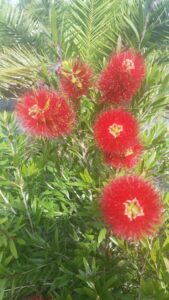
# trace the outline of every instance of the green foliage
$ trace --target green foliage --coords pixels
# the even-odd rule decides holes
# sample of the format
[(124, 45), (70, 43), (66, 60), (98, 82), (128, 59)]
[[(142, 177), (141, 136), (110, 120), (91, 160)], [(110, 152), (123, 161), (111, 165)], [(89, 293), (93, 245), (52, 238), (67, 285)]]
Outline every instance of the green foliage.
[[(161, 1), (159, 5), (155, 5), (153, 1), (137, 0), (130, 1), (104, 0), (90, 0), (84, 1), (80, 0), (68, 1), (45, 1), (39, 0), (26, 2), (22, 0), (17, 7), (13, 7), (3, 4), (0, 13), (0, 48), (3, 56), (0, 59), (0, 82), (4, 82), (2, 88), (0, 88), (0, 95), (4, 97), (13, 87), (13, 75), (9, 71), (10, 66), (13, 70), (13, 60), (8, 61), (9, 54), (12, 50), (12, 56), (17, 57), (17, 60), (27, 60), (27, 51), (31, 52), (28, 56), (29, 58), (31, 54), (31, 60), (37, 62), (37, 56), (45, 57), (45, 61), (56, 63), (58, 60), (71, 58), (79, 55), (88, 61), (96, 71), (100, 70), (105, 62), (105, 58), (109, 57), (113, 47), (116, 52), (122, 47), (133, 47), (140, 50), (147, 55), (158, 49), (159, 53), (158, 60), (160, 57), (160, 49), (165, 52), (165, 57), (163, 54), (163, 60), (168, 60), (168, 51), (167, 47), (168, 39), (168, 31), (169, 23), (168, 19), (169, 7), (168, 0)], [(29, 84), (27, 78), (30, 77), (29, 85), (31, 86), (34, 79), (30, 75), (28, 63), (27, 67), (24, 71), (24, 77), (19, 67), (16, 74), (23, 76), (22, 83), (26, 86)], [(20, 94), (18, 90), (16, 94)]]
[[(112, 50), (117, 52), (124, 46), (139, 49), (146, 56), (147, 76), (129, 108), (140, 121), (141, 135), (145, 149), (139, 164), (131, 171), (117, 171), (104, 165), (102, 158), (93, 141), (92, 126), (96, 112), (100, 109), (96, 102), (96, 93), (91, 89), (89, 96), (83, 98), (76, 127), (72, 135), (68, 137), (50, 141), (43, 139), (35, 139), (25, 135), (16, 124), (15, 115), (5, 113), (0, 116), (0, 210), (0, 299), (9, 299), (20, 300), (31, 294), (51, 295), (56, 300), (110, 300), (114, 299), (121, 300), (158, 300), (169, 299), (169, 226), (168, 222), (169, 184), (169, 153), (168, 149), (169, 137), (166, 108), (168, 103), (168, 51), (167, 47), (168, 35), (168, 1), (163, 1), (158, 5), (149, 1), (137, 0), (124, 1), (109, 0), (39, 1), (21, 1), (17, 7), (4, 6), (0, 13), (0, 52), (0, 95), (7, 97), (12, 96), (17, 97), (26, 89), (33, 86), (40, 80), (44, 79), (49, 86), (57, 87), (57, 80), (52, 70), (61, 59), (67, 59), (79, 55), (90, 63), (97, 72), (102, 68)], [(133, 172), (153, 181), (156, 186), (161, 189), (166, 211), (160, 232), (153, 238), (146, 239), (138, 243), (126, 242), (117, 239), (109, 233), (102, 221), (98, 205), (101, 189), (112, 177)]]
[(150, 1), (138, 0), (128, 2), (128, 7), (123, 12), (123, 22), (119, 23), (122, 38), (127, 41), (127, 44), (131, 47), (141, 49), (146, 48), (147, 53), (155, 49), (160, 48), (164, 49), (167, 47), (169, 35), (168, 36), (169, 22), (168, 16), (169, 10), (169, 4), (168, 0), (163, 0), (157, 5), (155, 1), (149, 0)]
[(0, 78), (1, 76), (0, 87), (1, 94), (5, 97), (15, 96), (19, 93), (24, 89), (29, 88), (37, 78), (37, 69), (41, 70), (41, 62), (45, 59), (40, 56), (32, 50), (32, 52), (24, 47), (20, 48), (20, 47), (15, 49), (5, 48), (1, 50), (0, 63)]

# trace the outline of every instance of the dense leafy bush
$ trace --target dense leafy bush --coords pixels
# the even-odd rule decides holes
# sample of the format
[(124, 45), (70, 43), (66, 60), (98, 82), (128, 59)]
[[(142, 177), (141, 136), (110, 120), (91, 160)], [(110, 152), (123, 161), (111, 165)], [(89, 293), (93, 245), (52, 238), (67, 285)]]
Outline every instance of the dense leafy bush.
[[(31, 295), (50, 296), (58, 300), (80, 300), (93, 299), (97, 300), (126, 299), (160, 300), (169, 299), (169, 232), (168, 228), (169, 176), (169, 165), (168, 152), (169, 134), (167, 126), (168, 82), (168, 23), (169, 4), (167, 0), (157, 4), (152, 1), (75, 0), (70, 2), (64, 1), (21, 1), (16, 8), (3, 4), (0, 13), (0, 46), (1, 50), (0, 63), (0, 95), (4, 98), (12, 97), (16, 99), (27, 89), (43, 85), (58, 89), (58, 81), (56, 71), (61, 62), (79, 56), (94, 69), (96, 79), (100, 71), (105, 65), (112, 51), (118, 52), (123, 48), (133, 47), (141, 52), (146, 62), (146, 77), (139, 91), (128, 106), (128, 110), (133, 113), (140, 123), (141, 138), (144, 145), (144, 151), (139, 162), (133, 170), (116, 169), (105, 166), (101, 153), (96, 147), (93, 135), (93, 124), (96, 116), (104, 107), (98, 102), (99, 94), (96, 88), (91, 88), (87, 96), (82, 96), (80, 107), (77, 114), (76, 125), (71, 135), (57, 139), (35, 138), (23, 133), (16, 122), (15, 113), (1, 113), (0, 118), (0, 247), (0, 299), (25, 299)], [(103, 222), (98, 205), (102, 188), (114, 177), (133, 174), (141, 176), (150, 181), (160, 190), (165, 209), (165, 213), (160, 230), (154, 237), (146, 238), (138, 242), (128, 242), (117, 238), (111, 234)]]

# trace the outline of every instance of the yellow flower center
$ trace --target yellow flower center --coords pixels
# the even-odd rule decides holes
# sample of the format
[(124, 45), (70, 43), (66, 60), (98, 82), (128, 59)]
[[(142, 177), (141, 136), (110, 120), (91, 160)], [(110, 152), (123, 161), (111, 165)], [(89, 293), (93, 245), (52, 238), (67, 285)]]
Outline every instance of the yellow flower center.
[(52, 99), (48, 98), (45, 104), (43, 111), (49, 110), (48, 109), (50, 105), (51, 100)]
[(114, 123), (110, 126), (109, 127), (109, 133), (115, 137), (113, 138), (116, 138), (120, 135), (123, 130), (123, 126), (115, 123)]
[(137, 199), (137, 198), (132, 199), (134, 200), (127, 200), (124, 204), (125, 208), (124, 215), (126, 215), (130, 220), (131, 221), (135, 219), (140, 216), (143, 216), (144, 214), (143, 208), (140, 205)]
[(71, 82), (76, 85), (76, 88), (77, 86), (80, 90), (82, 88), (82, 84), (79, 79), (76, 75), (72, 75)]
[(41, 110), (37, 104), (35, 104), (29, 108), (28, 113), (33, 119), (36, 119), (38, 115), (41, 111)]
[(135, 68), (134, 62), (130, 59), (126, 59), (122, 62), (124, 63), (122, 64), (125, 68), (127, 72), (129, 72), (133, 69)]
[(126, 151), (124, 156), (126, 157), (132, 155), (134, 152), (132, 148), (130, 148), (127, 150)]
[(76, 87), (80, 89), (82, 88), (82, 84), (79, 77), (78, 76), (79, 72), (80, 74), (80, 70), (73, 71), (72, 66), (73, 62), (71, 61), (66, 61), (62, 63), (62, 75), (69, 79)]
[(29, 108), (28, 113), (33, 119), (37, 119), (38, 115), (41, 113), (46, 112), (44, 111), (48, 110), (50, 103), (51, 100), (49, 99), (48, 98), (43, 109), (42, 109), (37, 105), (39, 104), (35, 104)]

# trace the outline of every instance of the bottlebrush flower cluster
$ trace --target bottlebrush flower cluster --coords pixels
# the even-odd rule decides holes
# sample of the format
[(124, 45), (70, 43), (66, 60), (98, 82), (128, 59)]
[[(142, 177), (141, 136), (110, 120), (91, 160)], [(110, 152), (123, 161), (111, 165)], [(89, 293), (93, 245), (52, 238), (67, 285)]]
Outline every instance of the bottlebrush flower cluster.
[[(113, 180), (103, 191), (101, 202), (101, 207), (102, 215), (105, 221), (109, 226), (112, 232), (120, 238), (131, 240), (137, 240), (146, 235), (152, 235), (155, 231), (161, 220), (162, 205), (159, 195), (149, 183), (138, 177), (134, 176), (126, 176)], [(101, 113), (96, 119), (94, 126), (94, 135), (97, 146), (103, 151), (105, 162), (116, 168), (123, 168), (121, 167), (132, 168), (138, 162), (138, 158), (144, 148), (139, 139), (139, 127), (137, 121), (132, 114), (122, 109), (110, 109)], [(128, 50), (112, 56), (109, 64), (102, 72), (98, 81), (98, 87), (101, 93), (102, 101), (122, 105), (123, 103), (131, 101), (133, 96), (138, 90), (145, 75), (145, 68), (143, 58), (132, 50)]]
[(54, 138), (70, 133), (75, 120), (75, 115), (70, 106), (64, 99), (64, 98), (54, 91), (45, 90), (44, 88), (39, 90), (33, 91), (28, 92), (22, 96), (16, 107), (16, 112), (18, 121), (25, 130), (32, 135), (50, 138)]
[[(133, 50), (128, 50), (112, 56), (108, 65), (101, 73), (98, 80), (97, 85), (100, 90), (103, 104), (106, 102), (113, 104), (119, 104), (120, 108), (111, 108), (103, 112), (97, 116), (94, 125), (94, 137), (97, 145), (103, 152), (104, 158), (106, 163), (116, 168), (133, 168), (138, 161), (139, 156), (142, 152), (143, 146), (139, 138), (139, 126), (137, 121), (131, 113), (121, 108), (125, 102), (129, 102), (138, 90), (145, 75), (145, 66), (143, 58)], [(62, 97), (58, 92), (45, 89), (40, 89), (28, 92), (22, 96), (16, 107), (17, 118), (22, 127), (31, 135), (50, 138), (55, 138), (70, 133), (75, 122), (75, 115), (69, 102), (80, 103), (79, 101), (82, 96), (87, 94), (89, 89), (92, 85), (92, 72), (89, 66), (78, 59), (67, 62), (63, 62), (58, 72), (59, 84)], [(127, 239), (139, 239), (146, 235), (150, 235), (154, 233), (156, 228), (160, 223), (162, 207), (159, 195), (149, 183), (138, 177), (134, 176), (127, 176), (113, 180), (103, 191), (101, 205), (102, 214), (105, 221), (110, 227), (113, 233), (122, 238)], [(45, 298), (35, 297), (30, 300), (44, 299)]]
[(94, 129), (94, 134), (96, 142), (99, 148), (103, 150), (104, 154), (105, 162), (110, 165), (116, 168), (126, 167), (127, 168), (132, 168), (138, 162), (138, 158), (142, 151), (143, 147), (140, 142), (138, 137), (139, 129), (137, 121), (132, 115), (132, 114), (124, 110), (120, 109), (111, 109), (100, 114), (97, 118), (95, 122)]
[(97, 118), (94, 127), (94, 134), (97, 144), (100, 148), (106, 152), (111, 153), (111, 152), (115, 153), (124, 152), (135, 145), (135, 141), (138, 135), (138, 124), (136, 120), (130, 113), (125, 111), (121, 109), (111, 109), (100, 114)]
[[(126, 167), (127, 168), (133, 168), (138, 161), (140, 155), (143, 149), (138, 134), (138, 127), (137, 122), (132, 115), (121, 109), (114, 110), (110, 110), (101, 114), (96, 120), (94, 128), (94, 134), (97, 144), (104, 152), (104, 158), (106, 163), (116, 168)], [(145, 66), (144, 61), (140, 54), (137, 53), (133, 50), (128, 50), (112, 56), (108, 65), (102, 72), (98, 80), (98, 88), (100, 89), (102, 97), (102, 101), (115, 103), (120, 105), (125, 102), (131, 100), (133, 96), (138, 90), (145, 75)]]
[(63, 92), (70, 100), (75, 101), (79, 100), (80, 97), (87, 94), (89, 87), (91, 87), (92, 83), (92, 71), (90, 67), (86, 64), (77, 59), (76, 60), (69, 62), (64, 62), (61, 67), (60, 72), (60, 82), (61, 88)]
[[(22, 128), (27, 132), (32, 135), (41, 137), (52, 138), (56, 138), (63, 135), (70, 133), (75, 122), (75, 114), (67, 100), (75, 101), (79, 100), (81, 96), (86, 95), (89, 89), (92, 85), (92, 71), (89, 66), (78, 59), (67, 62), (63, 62), (58, 72), (60, 81), (61, 94), (55, 91), (49, 90), (42, 88), (34, 91), (30, 91), (24, 94), (21, 98), (16, 107), (16, 113), (18, 121)], [(66, 97), (66, 100), (63, 98)]]
[(133, 239), (137, 240), (141, 238), (145, 235), (152, 235), (155, 231), (160, 222), (162, 209), (162, 205), (158, 194), (155, 190), (149, 183), (138, 177), (132, 176), (124, 176), (116, 179), (106, 186), (103, 192), (101, 202), (101, 206), (103, 217), (105, 221), (110, 227), (113, 233), (117, 235), (118, 237), (126, 239)]
[(102, 101), (114, 103), (127, 102), (131, 101), (133, 96), (138, 90), (145, 75), (145, 68), (144, 61), (140, 54), (138, 54), (133, 50), (128, 50), (112, 56), (108, 65), (102, 72), (99, 78), (98, 83), (98, 87), (101, 93), (102, 97)]

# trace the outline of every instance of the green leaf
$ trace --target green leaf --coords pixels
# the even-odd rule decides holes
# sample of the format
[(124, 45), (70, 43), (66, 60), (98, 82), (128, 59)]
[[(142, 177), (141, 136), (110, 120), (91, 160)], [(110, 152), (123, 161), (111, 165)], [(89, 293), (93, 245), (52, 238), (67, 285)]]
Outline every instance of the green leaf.
[(120, 35), (119, 34), (117, 42), (116, 51), (118, 54), (121, 50), (122, 46), (122, 39)]
[(6, 283), (6, 279), (0, 279), (0, 300), (3, 300), (4, 299), (5, 287)]
[(9, 246), (11, 253), (13, 256), (13, 257), (17, 259), (18, 257), (18, 255), (16, 247), (14, 242), (11, 238), (9, 241)]
[(23, 240), (25, 239), (19, 238), (17, 238), (17, 243), (21, 245), (25, 245), (27, 243)]
[(57, 17), (57, 13), (54, 1), (53, 2), (51, 5), (50, 17), (51, 25), (51, 29), (52, 37), (54, 42), (57, 42), (57, 38), (58, 40), (57, 35), (58, 37), (57, 30), (57, 21), (56, 23)]
[(31, 51), (25, 47), (20, 48), (16, 47), (12, 49), (8, 48), (4, 48), (1, 52), (0, 59), (0, 96), (8, 95), (9, 93), (16, 96), (18, 88), (28, 88), (31, 84), (37, 80), (37, 69), (40, 65), (42, 59), (33, 49)]
[(167, 271), (169, 274), (169, 259), (165, 257), (163, 257), (164, 263)]
[(91, 272), (91, 269), (88, 262), (84, 256), (83, 261), (83, 262), (86, 272), (89, 273)]
[(98, 238), (98, 247), (104, 239), (105, 239), (107, 231), (106, 228), (102, 228), (99, 233)]
[(136, 37), (138, 42), (140, 41), (140, 37), (136, 27), (135, 26), (130, 19), (125, 16), (124, 17), (124, 18), (127, 23), (131, 28)]
[(142, 277), (141, 282), (141, 289), (142, 295), (153, 295), (154, 293), (154, 289), (153, 280), (150, 279), (146, 280), (145, 281)]
[(5, 217), (3, 218), (1, 218), (0, 221), (0, 225), (4, 223), (6, 223), (7, 220), (9, 220)]
[(111, 236), (110, 238), (111, 242), (117, 246), (119, 246), (119, 244), (116, 238)]
[(89, 184), (93, 183), (93, 180), (90, 175), (87, 169), (85, 169), (83, 173), (80, 173), (80, 175), (84, 182), (89, 183)]

